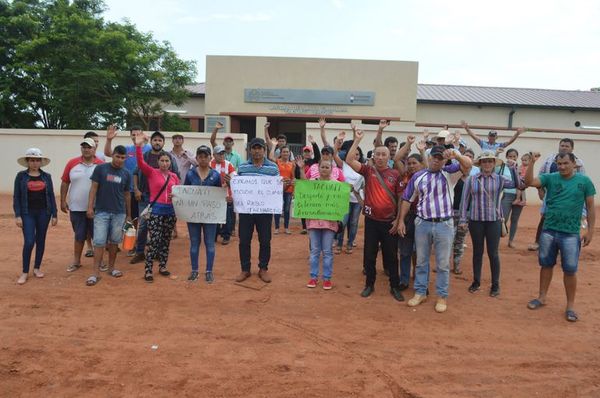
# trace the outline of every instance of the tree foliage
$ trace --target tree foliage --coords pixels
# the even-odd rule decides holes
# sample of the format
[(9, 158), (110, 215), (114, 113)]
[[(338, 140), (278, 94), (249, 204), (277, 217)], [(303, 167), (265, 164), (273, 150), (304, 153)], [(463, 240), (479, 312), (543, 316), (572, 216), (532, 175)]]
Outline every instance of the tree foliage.
[(109, 123), (126, 124), (141, 123), (147, 126), (151, 117), (161, 115), (163, 104), (181, 105), (189, 95), (184, 86), (192, 82), (195, 75), (195, 62), (180, 60), (169, 43), (156, 41), (151, 34), (139, 32), (131, 22), (114, 23), (105, 21), (102, 17), (105, 7), (101, 0), (24, 0), (11, 2), (0, 0), (0, 127), (27, 127), (40, 126), (57, 129), (69, 128), (74, 129), (100, 128)]

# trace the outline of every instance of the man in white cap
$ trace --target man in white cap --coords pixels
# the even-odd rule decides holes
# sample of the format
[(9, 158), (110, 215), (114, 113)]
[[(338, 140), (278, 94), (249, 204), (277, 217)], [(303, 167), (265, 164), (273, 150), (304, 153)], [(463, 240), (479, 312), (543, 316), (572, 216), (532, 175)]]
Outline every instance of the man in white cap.
[[(226, 175), (231, 177), (237, 173), (233, 165), (225, 159), (226, 152), (225, 147), (221, 145), (214, 146), (214, 159), (211, 160), (210, 167), (220, 173), (222, 181), (224, 181), (224, 176)], [(220, 225), (216, 233), (222, 237), (222, 244), (225, 245), (229, 244), (231, 235), (232, 235), (234, 227), (234, 210), (231, 190), (228, 186), (226, 223), (222, 225)]]
[(73, 272), (81, 267), (81, 257), (85, 241), (93, 236), (93, 220), (86, 216), (88, 205), (89, 194), (92, 184), (91, 177), (96, 165), (104, 163), (95, 156), (96, 148), (96, 143), (92, 137), (86, 138), (80, 143), (81, 155), (72, 159), (67, 162), (61, 178), (60, 197), (60, 205), (62, 213), (69, 213), (70, 219), (74, 234), (74, 242), (73, 259), (71, 263), (67, 268), (67, 272)]
[[(234, 142), (232, 135), (227, 134), (223, 140), (223, 145), (225, 149), (225, 159), (231, 163), (237, 171), (239, 166), (242, 162), (242, 158), (238, 153), (233, 150)], [(216, 140), (216, 136), (219, 130), (219, 129), (223, 128), (223, 123), (217, 122), (211, 134), (210, 141), (211, 145), (213, 148), (217, 145)]]

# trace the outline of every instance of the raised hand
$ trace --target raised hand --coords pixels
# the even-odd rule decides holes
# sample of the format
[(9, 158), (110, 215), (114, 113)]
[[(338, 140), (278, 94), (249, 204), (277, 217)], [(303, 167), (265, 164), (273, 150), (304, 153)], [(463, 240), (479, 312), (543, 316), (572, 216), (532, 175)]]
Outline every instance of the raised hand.
[(522, 127), (518, 127), (516, 131), (518, 135), (520, 135), (526, 131), (526, 128)]
[(308, 135), (308, 140), (311, 144), (315, 142), (314, 137), (312, 135)]
[(277, 146), (278, 142), (277, 138), (271, 138), (271, 140), (270, 140), (273, 145), (276, 146)]
[(383, 119), (381, 120), (380, 121), (378, 126), (380, 131), (386, 128), (390, 123), (388, 120)]
[(466, 121), (465, 120), (461, 120), (460, 123), (461, 127), (465, 129), (469, 128), (468, 127), (468, 125)]
[(117, 129), (115, 125), (112, 124), (108, 126), (107, 131), (107, 140), (111, 140), (115, 138), (117, 134)]
[(267, 129), (270, 127), (270, 122), (266, 122), (264, 125), (264, 128)]
[(326, 124), (326, 119), (324, 117), (320, 117), (318, 121), (319, 125), (320, 128), (324, 128)]
[(304, 168), (305, 164), (305, 163), (302, 157), (299, 156), (295, 158), (295, 162), (298, 168)]
[(424, 140), (420, 140), (416, 145), (417, 149), (419, 152), (423, 152), (426, 148), (426, 141)]
[(412, 146), (416, 140), (416, 136), (411, 134), (407, 136), (407, 140), (406, 141), (408, 145)]
[(146, 135), (142, 132), (137, 132), (135, 138), (135, 144), (138, 146), (143, 146), (147, 139)]
[(339, 151), (341, 148), (344, 141), (342, 137), (338, 136), (334, 141), (334, 148)]
[(356, 124), (353, 122), (351, 122), (350, 126), (352, 131), (354, 132), (356, 129)]
[(357, 129), (354, 134), (354, 140), (360, 142), (364, 137), (364, 132), (362, 130), (358, 129)]
[(430, 135), (430, 131), (428, 129), (424, 129), (423, 131), (423, 135), (424, 141), (427, 141)]
[(222, 123), (218, 121), (217, 121), (215, 125), (215, 127), (217, 130), (222, 128), (224, 127)]
[(455, 138), (454, 133), (449, 133), (447, 137), (445, 139), (445, 144), (449, 144), (454, 142)]
[(537, 161), (540, 157), (541, 156), (540, 152), (530, 152), (531, 161), (533, 162)]

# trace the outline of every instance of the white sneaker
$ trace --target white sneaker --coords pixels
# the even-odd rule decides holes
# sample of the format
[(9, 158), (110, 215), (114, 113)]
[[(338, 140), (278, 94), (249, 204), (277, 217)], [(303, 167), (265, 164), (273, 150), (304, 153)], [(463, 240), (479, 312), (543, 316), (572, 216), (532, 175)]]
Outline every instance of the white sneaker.
[(446, 311), (447, 309), (447, 303), (445, 298), (439, 297), (438, 296), (435, 306), (435, 311), (439, 313), (442, 313)]
[(414, 307), (419, 305), (427, 300), (427, 296), (425, 295), (423, 295), (415, 294), (413, 298), (410, 299), (407, 303), (408, 306), (410, 307)]

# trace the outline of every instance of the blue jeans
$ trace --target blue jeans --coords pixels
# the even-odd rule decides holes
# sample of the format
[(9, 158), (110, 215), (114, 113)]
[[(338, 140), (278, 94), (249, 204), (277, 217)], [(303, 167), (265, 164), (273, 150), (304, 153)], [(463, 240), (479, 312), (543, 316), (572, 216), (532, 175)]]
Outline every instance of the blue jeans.
[[(144, 253), (147, 242), (148, 234), (147, 221), (142, 217), (138, 217), (138, 228), (137, 235), (136, 248), (135, 249), (136, 253)], [(145, 208), (146, 208), (149, 203), (149, 199), (143, 194), (141, 199), (138, 203), (138, 212), (140, 215)]]
[[(284, 224), (284, 228), (287, 229), (289, 228), (290, 214), (290, 209), (292, 198), (292, 193), (287, 192), (283, 192), (283, 208)], [(275, 214), (274, 217), (275, 225), (275, 229), (279, 229), (281, 214)]]
[(573, 275), (577, 272), (581, 243), (580, 235), (578, 233), (574, 234), (561, 232), (553, 230), (544, 229), (540, 236), (538, 253), (540, 266), (549, 268), (553, 267), (556, 263), (559, 251), (561, 256), (561, 265), (564, 273), (568, 275)]
[(22, 214), (21, 217), (23, 226), (22, 228), (24, 239), (24, 244), (22, 252), (22, 263), (23, 273), (28, 273), (30, 268), (31, 254), (35, 245), (36, 250), (34, 266), (35, 269), (39, 269), (44, 255), (46, 235), (51, 218), (46, 209), (41, 209), (37, 210), (29, 210), (28, 214)]
[(309, 229), (310, 247), (310, 277), (316, 279), (319, 277), (319, 262), (322, 251), (323, 255), (323, 269), (322, 276), (325, 281), (331, 279), (333, 268), (333, 256), (332, 245), (334, 240), (335, 232), (329, 229)]
[(433, 244), (433, 246), (437, 268), (436, 283), (436, 292), (439, 297), (445, 298), (448, 296), (449, 278), (449, 259), (452, 252), (453, 236), (453, 221), (451, 217), (448, 221), (438, 222), (434, 222), (426, 221), (418, 217), (415, 220), (415, 237), (417, 253), (417, 259), (415, 281), (414, 285), (415, 293), (422, 295), (426, 295), (429, 282), (430, 260), (431, 249)]
[(218, 233), (224, 240), (229, 240), (234, 230), (235, 226), (235, 220), (236, 222), (234, 210), (233, 203), (227, 203), (226, 219), (226, 223), (219, 226), (218, 229)]
[(352, 247), (357, 234), (358, 226), (360, 215), (361, 208), (359, 203), (350, 202), (349, 212), (344, 217), (343, 222), (344, 226), (344, 230), (339, 232), (336, 236), (338, 248), (343, 246), (344, 231), (347, 231), (348, 238), (347, 243), (347, 247)]
[(405, 218), (406, 232), (405, 236), (399, 238), (398, 242), (400, 254), (400, 284), (408, 286), (410, 281), (411, 264), (412, 256), (414, 251), (415, 233), (415, 222), (416, 214), (410, 211)]
[(204, 232), (204, 242), (206, 250), (206, 257), (207, 261), (206, 268), (206, 272), (212, 272), (216, 250), (215, 247), (215, 237), (217, 228), (217, 224), (187, 223), (190, 239), (190, 255), (192, 270), (197, 272), (199, 268), (199, 254), (202, 231)]
[(110, 244), (118, 244), (121, 242), (123, 234), (123, 228), (126, 218), (126, 214), (120, 213), (97, 212), (94, 217), (93, 245), (98, 248), (105, 247), (107, 243)]

